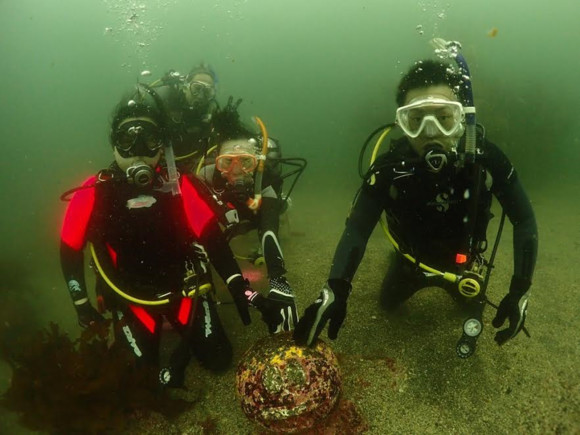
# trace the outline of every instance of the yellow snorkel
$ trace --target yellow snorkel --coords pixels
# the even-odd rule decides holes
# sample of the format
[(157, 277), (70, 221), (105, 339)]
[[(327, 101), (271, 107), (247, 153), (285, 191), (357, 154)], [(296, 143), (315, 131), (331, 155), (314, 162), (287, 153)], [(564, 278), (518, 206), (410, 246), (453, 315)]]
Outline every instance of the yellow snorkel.
[(262, 179), (268, 147), (268, 134), (265, 125), (259, 117), (255, 116), (254, 119), (260, 128), (262, 135), (262, 147), (261, 154), (257, 156), (258, 162), (258, 166), (256, 172), (254, 187), (254, 197), (249, 199), (248, 198), (247, 207), (256, 212), (260, 206), (262, 197), (261, 193), (262, 189)]

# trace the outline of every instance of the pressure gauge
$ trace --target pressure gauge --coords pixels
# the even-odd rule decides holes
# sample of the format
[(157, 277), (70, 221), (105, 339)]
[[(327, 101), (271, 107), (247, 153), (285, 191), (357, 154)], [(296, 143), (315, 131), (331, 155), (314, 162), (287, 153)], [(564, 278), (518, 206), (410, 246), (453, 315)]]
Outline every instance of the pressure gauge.
[(482, 328), (482, 324), (479, 320), (474, 318), (470, 318), (465, 321), (463, 325), (463, 330), (466, 335), (470, 337), (476, 337), (481, 334)]
[(471, 339), (470, 340), (466, 339), (461, 339), (458, 343), (456, 347), (456, 352), (459, 357), (464, 359), (469, 357), (474, 353), (475, 349), (475, 340)]

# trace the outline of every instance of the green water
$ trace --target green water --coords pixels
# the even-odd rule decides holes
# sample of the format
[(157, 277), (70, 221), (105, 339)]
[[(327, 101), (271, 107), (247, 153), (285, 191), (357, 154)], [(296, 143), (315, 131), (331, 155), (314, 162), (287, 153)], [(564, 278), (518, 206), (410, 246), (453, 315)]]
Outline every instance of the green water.
[[(517, 168), (529, 192), (580, 185), (580, 135), (578, 59), (580, 28), (577, 24), (580, 8), (576, 0), (490, 0), (486, 1), (332, 0), (164, 0), (123, 1), (103, 0), (0, 0), (0, 128), (2, 167), (0, 230), (2, 271), (13, 271), (5, 286), (18, 287), (43, 307), (38, 314), (43, 321), (59, 316), (63, 324), (72, 330), (74, 321), (58, 262), (58, 233), (64, 206), (57, 196), (109, 163), (112, 157), (107, 138), (110, 112), (124, 91), (133, 87), (144, 69), (157, 78), (172, 68), (185, 73), (201, 60), (212, 64), (219, 77), (218, 99), (224, 104), (228, 96), (243, 97), (242, 116), (248, 121), (257, 114), (266, 122), (270, 134), (280, 140), (285, 155), (308, 158), (309, 166), (294, 196), (347, 192), (346, 205), (359, 183), (356, 164), (360, 147), (367, 134), (380, 124), (394, 121), (394, 90), (399, 78), (415, 60), (432, 56), (429, 40), (434, 37), (460, 41), (471, 70), (478, 121), (486, 126), (488, 137), (505, 151)], [(344, 214), (345, 209), (327, 210), (323, 212)], [(1, 386), (8, 382), (4, 375)]]

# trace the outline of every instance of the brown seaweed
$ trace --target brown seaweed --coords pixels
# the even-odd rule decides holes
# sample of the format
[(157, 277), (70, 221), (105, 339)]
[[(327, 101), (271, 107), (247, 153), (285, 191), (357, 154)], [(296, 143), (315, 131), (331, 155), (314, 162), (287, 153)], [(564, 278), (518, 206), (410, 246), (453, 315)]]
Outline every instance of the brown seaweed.
[(169, 398), (158, 386), (156, 375), (151, 368), (136, 366), (133, 356), (123, 347), (113, 345), (108, 342), (109, 324), (85, 330), (78, 339), (73, 340), (55, 324), (51, 323), (48, 328), (28, 334), (18, 335), (8, 349), (5, 342), (1, 344), (0, 355), (12, 366), (13, 373), (10, 386), (0, 401), (0, 405), (18, 414), (20, 422), (26, 428), (54, 433), (117, 433), (127, 428), (132, 416), (145, 416), (150, 412), (158, 412), (169, 418), (173, 418), (192, 405), (188, 402)]

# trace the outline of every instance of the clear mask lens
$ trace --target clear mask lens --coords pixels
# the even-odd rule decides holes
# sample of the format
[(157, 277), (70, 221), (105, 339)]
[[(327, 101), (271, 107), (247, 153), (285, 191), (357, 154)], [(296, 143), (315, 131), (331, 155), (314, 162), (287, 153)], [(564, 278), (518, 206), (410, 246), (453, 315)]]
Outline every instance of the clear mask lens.
[(216, 158), (216, 167), (220, 172), (225, 173), (230, 172), (236, 169), (236, 168), (245, 173), (250, 173), (256, 168), (257, 164), (257, 160), (255, 156), (250, 154), (222, 154)]
[(212, 85), (205, 82), (195, 80), (190, 83), (189, 88), (194, 100), (195, 99), (200, 99), (209, 100), (213, 98), (215, 93), (214, 88)]
[(462, 105), (458, 102), (450, 101), (442, 99), (423, 99), (397, 109), (396, 116), (397, 124), (402, 128), (406, 135), (412, 138), (416, 138), (422, 133), (431, 137), (441, 134), (445, 136), (452, 136), (461, 129), (461, 125), (464, 120), (465, 116)]

